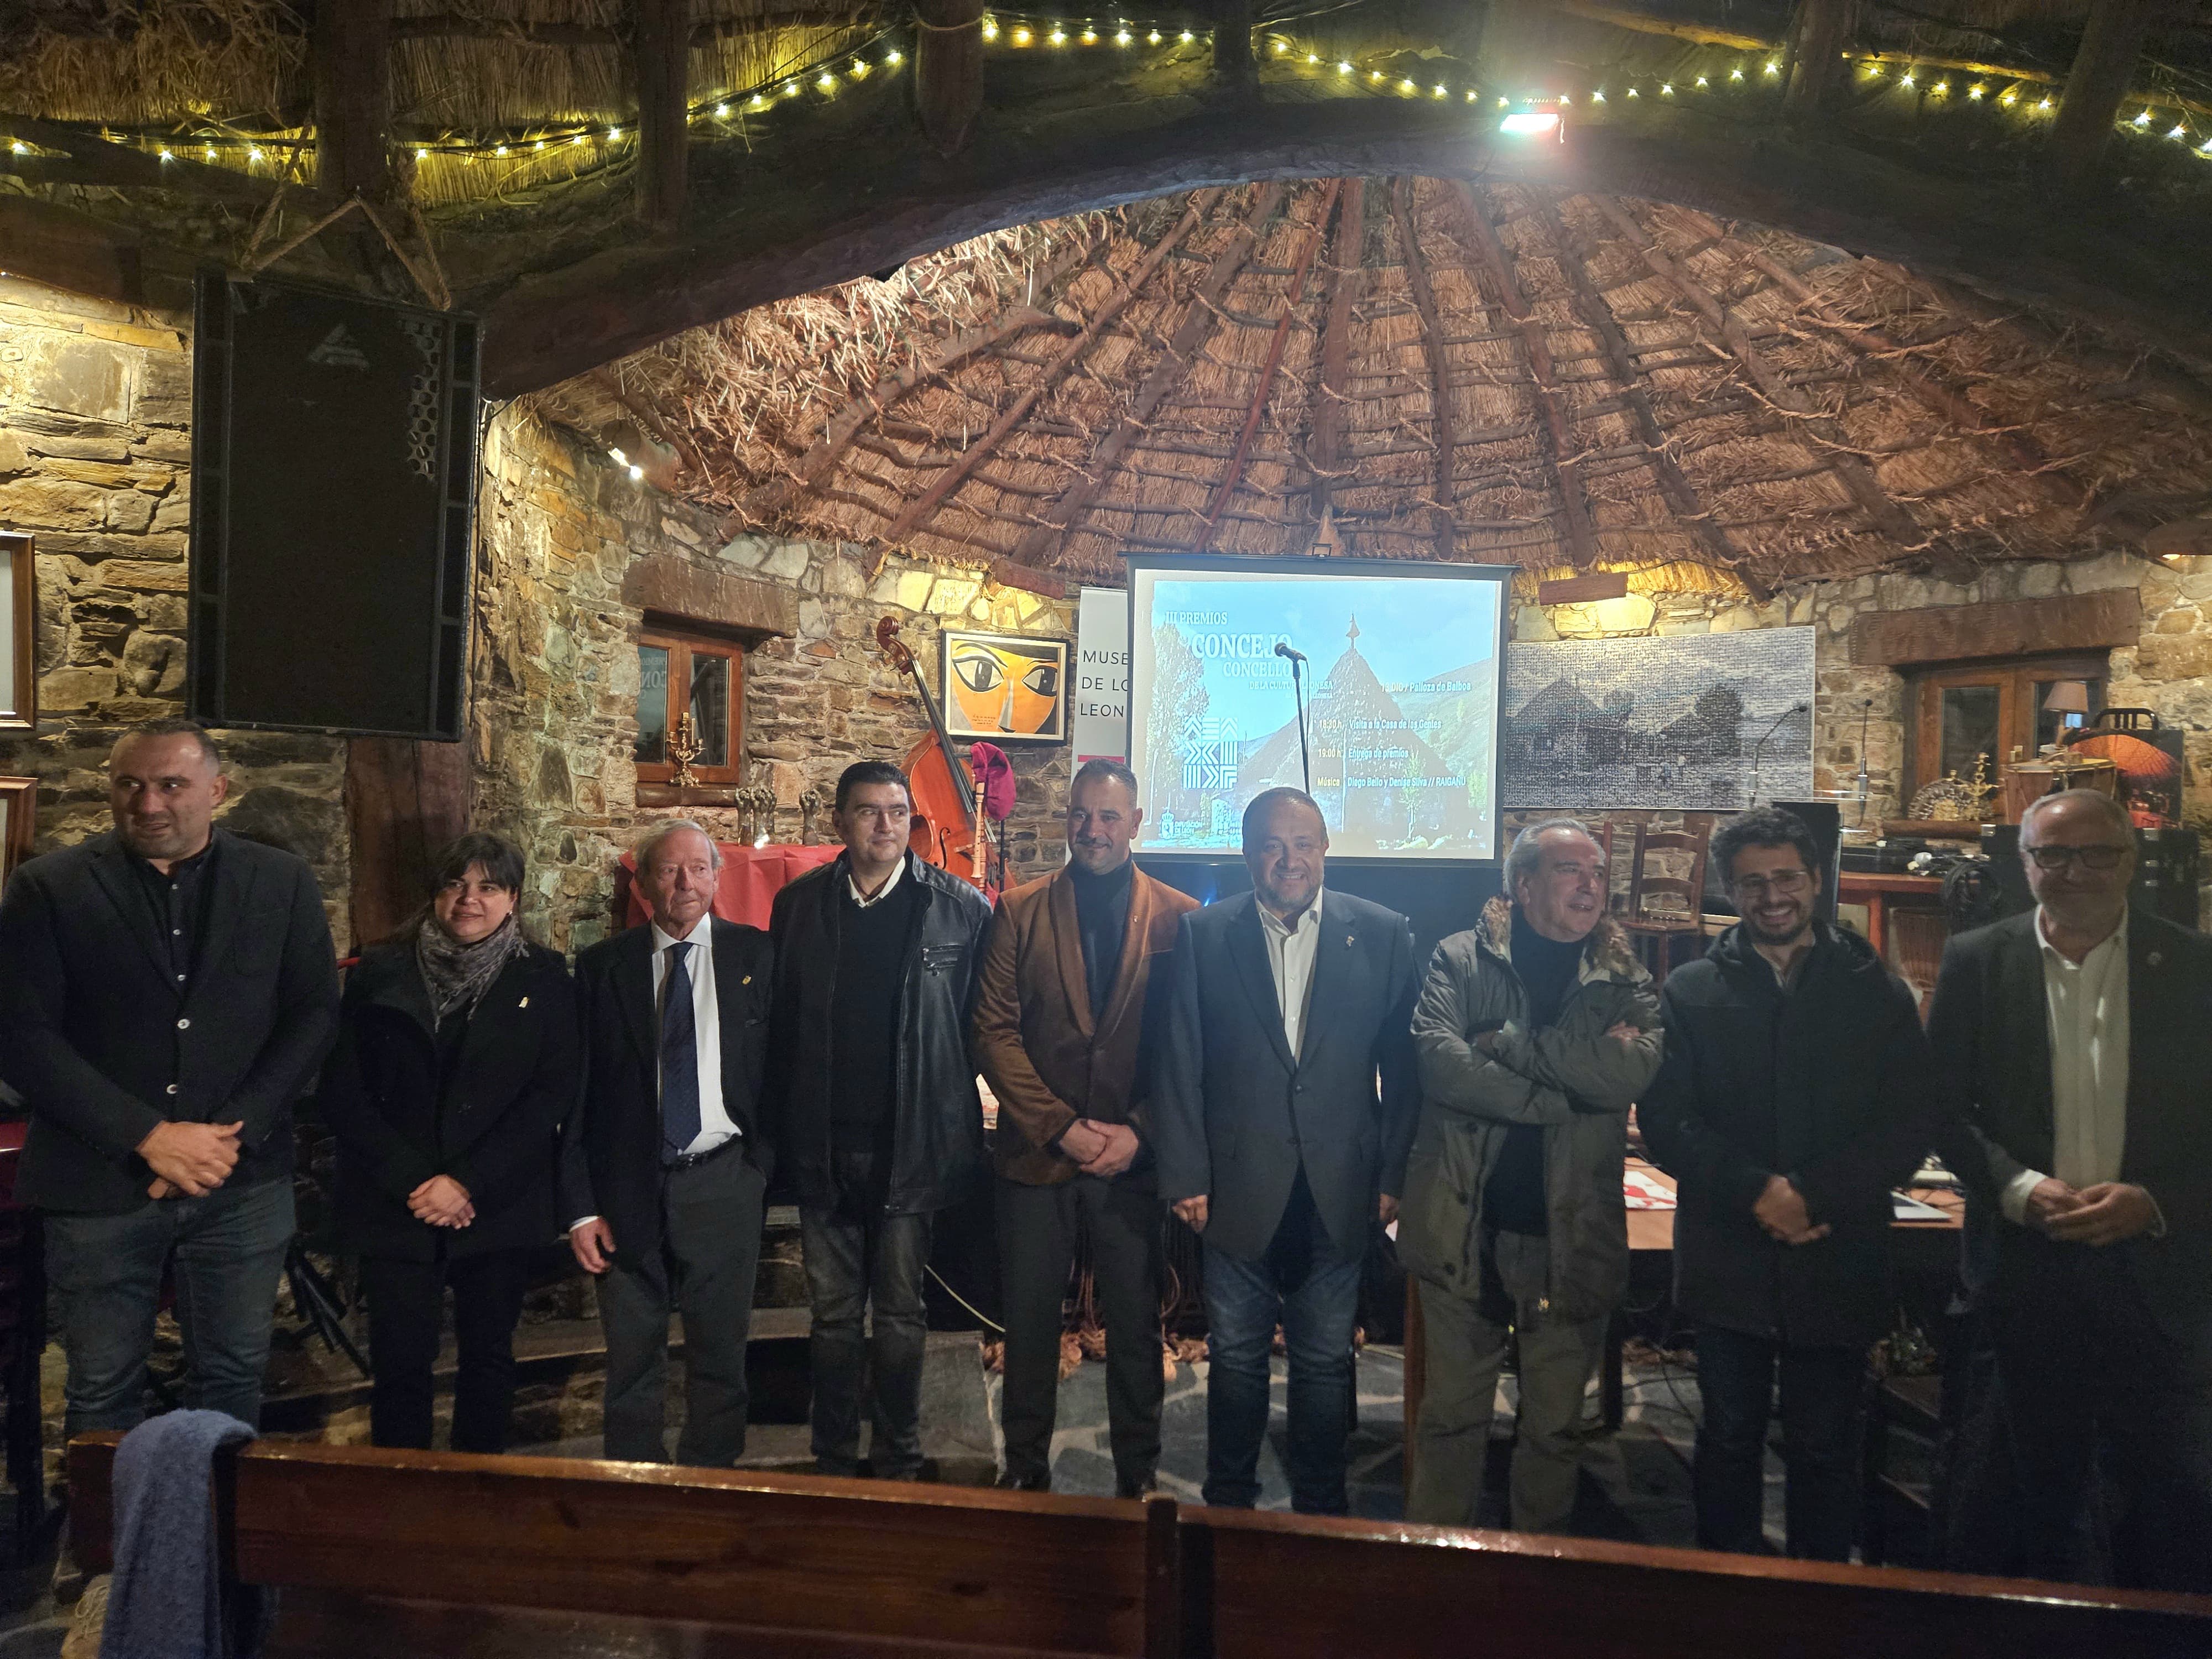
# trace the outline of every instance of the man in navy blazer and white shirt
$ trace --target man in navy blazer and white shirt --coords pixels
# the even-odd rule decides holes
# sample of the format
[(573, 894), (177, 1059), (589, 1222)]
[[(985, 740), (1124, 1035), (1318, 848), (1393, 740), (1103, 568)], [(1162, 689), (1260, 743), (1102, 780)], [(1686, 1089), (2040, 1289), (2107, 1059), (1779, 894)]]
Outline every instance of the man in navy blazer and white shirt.
[(1407, 918), (1367, 901), (1322, 889), (1328, 831), (1317, 805), (1300, 791), (1278, 787), (1255, 797), (1243, 818), (1243, 854), (1255, 890), (1187, 915), (1181, 923), (1176, 982), (1154, 1089), (1153, 1129), (1162, 1198), (1202, 1237), (1210, 1344), (1206, 1503), (1250, 1508), (1259, 1497), (1257, 1463), (1269, 1411), (1268, 1356), (1279, 1322), (1289, 1352), (1289, 1477), (1294, 1509), (1303, 1512), (1346, 1513), (1346, 1441), (1353, 1382), (1352, 1344), (1362, 1267), (1376, 1223), (1395, 1218), (1419, 1097), (1409, 1022), (1418, 986)]
[(773, 951), (766, 933), (712, 915), (720, 855), (697, 823), (679, 818), (659, 823), (636, 848), (636, 879), (654, 920), (592, 947), (579, 957), (576, 971), (586, 1060), (582, 1102), (564, 1131), (561, 1191), (577, 1261), (596, 1277), (607, 1350), (603, 1440), (607, 1458), (664, 1462), (667, 1329), (672, 1309), (684, 1315), (687, 1415), (675, 1456), (683, 1464), (728, 1468), (744, 1453), (748, 1405), (744, 1359), (762, 1236), (763, 1196), (772, 1158), (761, 1133), (759, 1110)]

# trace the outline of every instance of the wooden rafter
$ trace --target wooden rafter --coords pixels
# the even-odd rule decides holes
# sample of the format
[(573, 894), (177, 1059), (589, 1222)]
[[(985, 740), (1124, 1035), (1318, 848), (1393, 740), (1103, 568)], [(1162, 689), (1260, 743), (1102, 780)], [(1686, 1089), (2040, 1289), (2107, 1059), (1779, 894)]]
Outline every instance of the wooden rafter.
[(1434, 465), (1435, 532), (1439, 558), (1449, 559), (1455, 550), (1453, 525), (1455, 514), (1454, 476), (1456, 451), (1455, 414), (1445, 348), (1445, 337), (1413, 220), (1413, 182), (1402, 175), (1393, 182), (1392, 212), (1398, 231), (1407, 279), (1422, 325), (1424, 349), (1429, 374), (1435, 457)]
[[(2015, 428), (1996, 429), (1971, 400), (1935, 374), (1909, 362), (1909, 349), (1881, 329), (1852, 321), (1796, 272), (1762, 248), (1738, 238), (1735, 244), (1751, 264), (1789, 294), (1806, 316), (1855, 354), (1887, 368), (1926, 409), (1960, 429), (1980, 436), (2002, 448), (2008, 460), (2030, 474), (2063, 505), (2078, 507), (2088, 502), (2090, 493), (2067, 474), (2054, 468), (2052, 459), (2032, 437)], [(1683, 216), (1701, 229), (1720, 234), (1720, 228), (1705, 216), (1685, 209)]]
[(1195, 230), (1222, 192), (1217, 188), (1199, 191), (1183, 215), (1152, 246), (1039, 376), (1020, 392), (983, 435), (923, 491), (906, 505), (882, 534), (886, 550), (903, 542), (921, 522), (957, 489), (1009, 434), (1018, 428), (1041, 399), (1054, 389), (1111, 322), (1125, 309), (1170, 253)]
[[(1011, 307), (984, 324), (961, 333), (930, 358), (920, 359), (883, 380), (851, 402), (826, 424), (823, 435), (786, 474), (754, 487), (738, 505), (739, 514), (749, 522), (763, 523), (788, 501), (793, 493), (812, 483), (838, 461), (864, 428), (912, 392), (982, 351), (1018, 334), (1039, 328), (1074, 331), (1077, 326), (1029, 304)], [(1078, 243), (1038, 272), (1033, 287), (1040, 298), (1096, 251), (1094, 244)]]
[(1828, 468), (1882, 533), (1906, 551), (1924, 547), (1929, 538), (1905, 510), (1883, 489), (1868, 464), (1850, 450), (1850, 441), (1832, 420), (1820, 415), (1802, 392), (1790, 384), (1748, 337), (1741, 320), (1667, 253), (1618, 199), (1595, 193), (1589, 198), (1654, 272), (1690, 303), (1705, 325), (1744, 368), (1761, 395), (1775, 407), (1800, 418)]
[(1570, 245), (1567, 231), (1548, 192), (1528, 191), (1531, 206), (1553, 244), (1557, 265), (1571, 288), (1577, 310), (1599, 340), (1611, 373), (1623, 386), (1622, 402), (1633, 420), (1658, 484), (1676, 516), (1717, 565), (1734, 570), (1756, 599), (1763, 602), (1770, 594), (1724, 528), (1713, 520), (1696, 489), (1673, 456), (1639, 374), (1633, 349), (1596, 287), (1583, 260)]
[(310, 62), (317, 131), (317, 180), (321, 188), (341, 200), (358, 191), (381, 201), (391, 193), (392, 182), (389, 144), (391, 121), (390, 52), (393, 0), (324, 0), (313, 10), (310, 38)]
[(1310, 457), (1313, 514), (1317, 522), (1330, 511), (1335, 477), (1343, 471), (1344, 392), (1348, 375), (1349, 337), (1352, 309), (1364, 292), (1364, 179), (1355, 177), (1346, 181), (1338, 217), (1330, 299), (1323, 327), (1321, 380), (1312, 406), (1312, 446)]
[(685, 202), (689, 146), (688, 79), (691, 19), (690, 0), (632, 0), (629, 54), (637, 94), (639, 151), (636, 179), (639, 216), (656, 229), (672, 228), (683, 215)]
[(1262, 233), (1284, 199), (1284, 186), (1271, 183), (1261, 187), (1245, 221), (1214, 258), (1184, 318), (1133, 397), (1126, 411), (1095, 447), (1088, 463), (1036, 524), (1024, 532), (1014, 556), (1033, 562), (1054, 538), (1071, 528), (1092, 503), (1105, 478), (1127, 449), (1145, 434), (1164, 400), (1187, 379), (1190, 362), (1208, 341), (1218, 322), (1218, 305), (1258, 246)]
[(1589, 511), (1577, 451), (1545, 331), (1519, 281), (1515, 262), (1467, 184), (1455, 180), (1449, 187), (1475, 254), (1498, 293), (1503, 307), (1519, 330), (1565, 518), (1571, 562), (1579, 568), (1589, 568), (1597, 558), (1596, 534)]
[(1278, 371), (1291, 324), (1302, 301), (1305, 283), (1314, 260), (1327, 238), (1329, 221), (1340, 194), (1340, 181), (1328, 180), (1324, 187), (1319, 216), (1293, 267), (1282, 311), (1251, 398), (1235, 451), (1210, 500), (1205, 515), (1205, 525), (1192, 549), (1200, 553), (1209, 548), (1223, 514), (1240, 483)]

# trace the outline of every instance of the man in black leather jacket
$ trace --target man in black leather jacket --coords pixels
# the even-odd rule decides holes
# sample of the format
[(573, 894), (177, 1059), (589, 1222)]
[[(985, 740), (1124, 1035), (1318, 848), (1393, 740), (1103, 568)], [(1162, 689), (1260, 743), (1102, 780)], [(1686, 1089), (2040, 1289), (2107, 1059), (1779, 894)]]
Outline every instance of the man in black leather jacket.
[(988, 1168), (980, 1099), (965, 1039), (990, 906), (973, 886), (913, 856), (907, 848), (913, 803), (904, 775), (886, 762), (859, 762), (840, 776), (833, 817), (846, 852), (779, 892), (770, 927), (776, 950), (769, 1086), (781, 1158), (796, 1182), (812, 1314), (812, 1449), (822, 1474), (857, 1474), (863, 1382), (873, 1431), (870, 1471), (880, 1478), (914, 1479), (921, 1474), (919, 1403), (926, 1332), (922, 1285), (934, 1213), (963, 1198)]

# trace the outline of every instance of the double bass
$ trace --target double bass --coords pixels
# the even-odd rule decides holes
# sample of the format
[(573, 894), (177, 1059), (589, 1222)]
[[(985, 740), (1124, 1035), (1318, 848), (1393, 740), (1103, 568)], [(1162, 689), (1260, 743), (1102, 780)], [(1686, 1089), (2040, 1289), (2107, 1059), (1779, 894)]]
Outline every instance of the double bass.
[(932, 731), (915, 743), (900, 761), (915, 803), (908, 844), (917, 856), (969, 881), (994, 900), (1002, 884), (1003, 872), (982, 823), (974, 775), (966, 759), (956, 751), (935, 698), (921, 676), (913, 653), (900, 637), (896, 618), (884, 615), (876, 626), (875, 639), (896, 670), (910, 677), (929, 716)]

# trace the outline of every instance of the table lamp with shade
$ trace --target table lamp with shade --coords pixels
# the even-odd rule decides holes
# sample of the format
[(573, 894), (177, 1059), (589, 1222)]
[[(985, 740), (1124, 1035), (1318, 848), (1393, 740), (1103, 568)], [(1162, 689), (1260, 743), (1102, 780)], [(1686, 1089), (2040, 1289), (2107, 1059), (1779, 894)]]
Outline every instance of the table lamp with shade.
[(2042, 705), (2044, 712), (2059, 715), (2061, 729), (2076, 728), (2085, 724), (2091, 711), (2087, 682), (2076, 680), (2066, 680), (2051, 683)]

